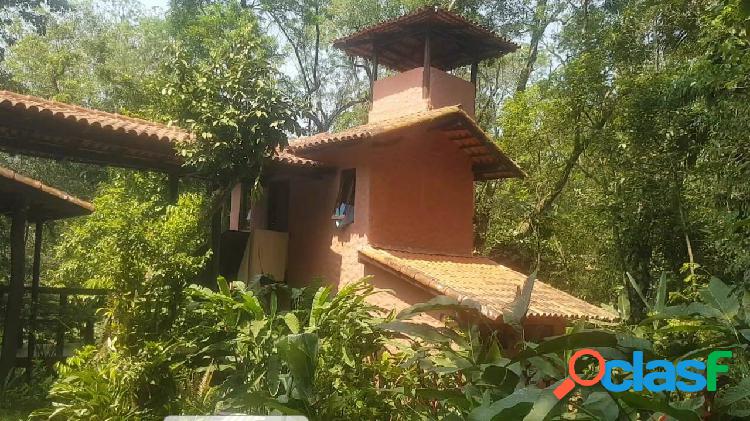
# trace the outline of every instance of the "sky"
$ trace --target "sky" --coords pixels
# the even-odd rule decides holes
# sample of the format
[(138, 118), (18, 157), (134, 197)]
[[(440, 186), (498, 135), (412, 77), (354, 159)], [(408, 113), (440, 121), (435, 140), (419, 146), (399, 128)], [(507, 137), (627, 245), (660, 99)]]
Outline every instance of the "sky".
[(166, 9), (168, 4), (169, 0), (139, 0), (146, 8), (159, 7), (163, 8), (161, 9)]

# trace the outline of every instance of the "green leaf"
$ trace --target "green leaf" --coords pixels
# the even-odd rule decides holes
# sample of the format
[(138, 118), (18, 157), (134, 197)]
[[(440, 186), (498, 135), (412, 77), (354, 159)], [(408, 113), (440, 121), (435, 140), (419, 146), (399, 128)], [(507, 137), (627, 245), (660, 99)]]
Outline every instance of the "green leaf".
[(647, 300), (640, 287), (634, 278), (630, 275), (631, 274), (626, 272), (626, 275), (629, 281), (632, 288), (634, 289), (641, 300), (650, 312), (652, 309), (650, 304)]
[(745, 377), (737, 384), (726, 389), (718, 394), (716, 401), (717, 406), (721, 408), (725, 408), (747, 399), (750, 399), (750, 377)]
[(284, 415), (295, 415), (299, 416), (304, 414), (297, 410), (289, 407), (277, 401), (277, 400), (258, 392), (251, 392), (243, 396), (243, 400), (246, 400), (246, 403), (252, 406), (259, 406), (278, 411)]
[(265, 317), (265, 313), (261, 304), (257, 297), (250, 293), (242, 293), (242, 308), (252, 314), (254, 320), (260, 320)]
[(314, 328), (319, 324), (321, 316), (326, 307), (326, 303), (331, 290), (327, 287), (321, 287), (316, 292), (312, 301), (310, 316), (309, 321), (309, 327)]
[(519, 376), (511, 370), (509, 368), (493, 364), (493, 365), (482, 366), (481, 379), (486, 383), (497, 387), (501, 390), (510, 393), (514, 390), (519, 381)]
[(442, 334), (436, 327), (421, 323), (412, 323), (400, 321), (392, 321), (378, 325), (378, 328), (382, 330), (392, 331), (415, 337), (421, 338), (431, 342), (442, 343), (451, 342), (451, 339)]
[(696, 315), (705, 318), (720, 318), (723, 314), (717, 309), (702, 303), (694, 302), (687, 305), (681, 304), (683, 305), (665, 307), (662, 311), (642, 321), (642, 324), (649, 323), (655, 320), (664, 319), (694, 319)]
[(312, 333), (302, 333), (298, 334), (288, 335), (277, 342), (277, 347), (281, 358), (287, 365), (294, 380), (294, 385), (302, 397), (309, 398), (313, 395), (313, 388), (319, 343), (318, 336)]
[(617, 404), (610, 394), (606, 392), (596, 391), (589, 395), (582, 405), (586, 410), (588, 412), (604, 420), (616, 420), (619, 414), (619, 408)]
[(666, 307), (667, 291), (667, 282), (668, 280), (666, 272), (662, 272), (657, 285), (656, 296), (653, 311), (657, 313), (661, 311)]
[(618, 301), (617, 310), (619, 314), (621, 320), (629, 320), (631, 312), (630, 301), (627, 294), (627, 292), (624, 288), (618, 295)]
[(634, 392), (622, 392), (620, 393), (611, 393), (613, 397), (618, 399), (630, 408), (641, 410), (664, 413), (681, 421), (700, 421), (700, 416), (694, 411), (690, 409), (672, 407), (667, 401), (656, 396), (647, 396), (643, 394), (639, 394)]
[(719, 279), (714, 277), (709, 282), (709, 286), (701, 291), (701, 296), (704, 302), (722, 313), (726, 319), (731, 320), (738, 314), (740, 306), (739, 297), (732, 294), (732, 289)]
[(548, 339), (542, 342), (535, 348), (528, 348), (514, 357), (512, 361), (517, 361), (534, 356), (550, 353), (556, 353), (579, 348), (606, 347), (615, 347), (619, 344), (617, 335), (612, 332), (597, 330), (584, 330), (566, 335), (559, 336)]
[(532, 410), (528, 413), (524, 419), (524, 421), (535, 421), (549, 419), (551, 414), (559, 411), (567, 401), (563, 399), (559, 401), (553, 392), (564, 380), (560, 380), (543, 390), (541, 392), (534, 403)]
[(535, 388), (526, 388), (517, 390), (510, 395), (497, 401), (479, 406), (470, 413), (467, 418), (470, 421), (511, 420), (520, 419), (524, 418), (531, 410), (541, 394), (543, 390)]
[(227, 281), (223, 276), (219, 276), (218, 278), (217, 276), (217, 282), (219, 290), (219, 292), (225, 296), (229, 297), (231, 296), (229, 288)]
[(401, 320), (406, 319), (418, 314), (433, 311), (440, 311), (451, 310), (460, 311), (477, 312), (480, 304), (471, 302), (471, 301), (462, 303), (453, 298), (446, 296), (437, 296), (424, 303), (419, 303), (411, 306), (399, 312), (396, 318)]
[(266, 381), (268, 386), (268, 390), (271, 395), (274, 396), (278, 393), (280, 384), (281, 367), (281, 363), (277, 355), (269, 355), (266, 361)]
[(298, 319), (294, 313), (289, 312), (284, 314), (283, 318), (287, 326), (294, 335), (300, 332), (300, 324)]

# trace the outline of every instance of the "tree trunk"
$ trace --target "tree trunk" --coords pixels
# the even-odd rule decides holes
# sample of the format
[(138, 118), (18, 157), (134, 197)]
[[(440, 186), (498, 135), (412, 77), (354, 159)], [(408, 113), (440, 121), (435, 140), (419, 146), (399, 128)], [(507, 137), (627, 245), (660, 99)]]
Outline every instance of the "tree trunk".
[(535, 225), (551, 208), (554, 203), (562, 193), (565, 188), (576, 165), (580, 157), (585, 150), (585, 146), (581, 140), (576, 140), (572, 153), (566, 160), (565, 165), (559, 179), (555, 183), (552, 189), (543, 199), (538, 202), (531, 214), (526, 221), (522, 223), (518, 230), (521, 238), (528, 236)]
[(522, 69), (519, 78), (516, 91), (521, 92), (526, 89), (530, 76), (534, 68), (538, 55), (538, 50), (539, 44), (549, 23), (547, 16), (547, 0), (539, 0), (536, 5), (533, 24), (531, 31), (531, 37), (529, 45), (529, 51), (525, 65)]

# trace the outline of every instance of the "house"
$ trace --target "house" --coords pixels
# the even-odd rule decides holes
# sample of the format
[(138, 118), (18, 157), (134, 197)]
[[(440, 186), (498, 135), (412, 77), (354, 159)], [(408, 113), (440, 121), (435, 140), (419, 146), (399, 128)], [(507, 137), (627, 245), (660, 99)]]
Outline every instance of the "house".
[[(408, 15), (369, 27), (333, 43), (350, 55), (370, 59), (375, 76), (379, 65), (394, 71), (388, 78), (376, 79), (371, 87), (372, 101), (367, 124), (335, 133), (324, 133), (292, 140), (287, 148), (276, 153), (260, 199), (251, 202), (241, 185), (232, 192), (230, 230), (235, 233), (250, 233), (234, 242), (238, 257), (229, 265), (243, 280), (259, 273), (269, 273), (297, 287), (319, 277), (337, 288), (371, 274), (374, 285), (387, 291), (371, 298), (376, 305), (398, 310), (443, 294), (478, 306), (484, 315), (502, 325), (502, 318), (527, 276), (473, 253), (474, 182), (523, 177), (525, 173), (493, 143), (473, 119), (478, 62), (514, 51), (519, 47), (506, 39), (451, 12), (430, 7)], [(614, 320), (613, 314), (539, 281), (535, 282), (525, 327), (539, 337), (562, 333), (564, 325), (574, 319)], [(460, 78), (448, 72), (466, 66), (470, 67), (470, 81)]]

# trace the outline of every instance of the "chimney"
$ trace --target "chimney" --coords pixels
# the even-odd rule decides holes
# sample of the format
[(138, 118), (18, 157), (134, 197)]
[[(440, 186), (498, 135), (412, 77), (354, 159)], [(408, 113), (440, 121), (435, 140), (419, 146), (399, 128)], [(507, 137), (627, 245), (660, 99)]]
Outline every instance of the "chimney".
[[(371, 87), (372, 102), (369, 114), (369, 122), (381, 121), (417, 112), (455, 105), (460, 105), (467, 114), (474, 116), (477, 71), (479, 63), (484, 60), (501, 56), (519, 49), (517, 45), (487, 29), (449, 11), (433, 7), (426, 7), (407, 15), (366, 28), (334, 42), (335, 47), (341, 49), (351, 56), (363, 57), (370, 61), (375, 79)], [(464, 80), (447, 72), (465, 66), (470, 66), (470, 80)], [(378, 68), (381, 64), (397, 73), (378, 81)]]

